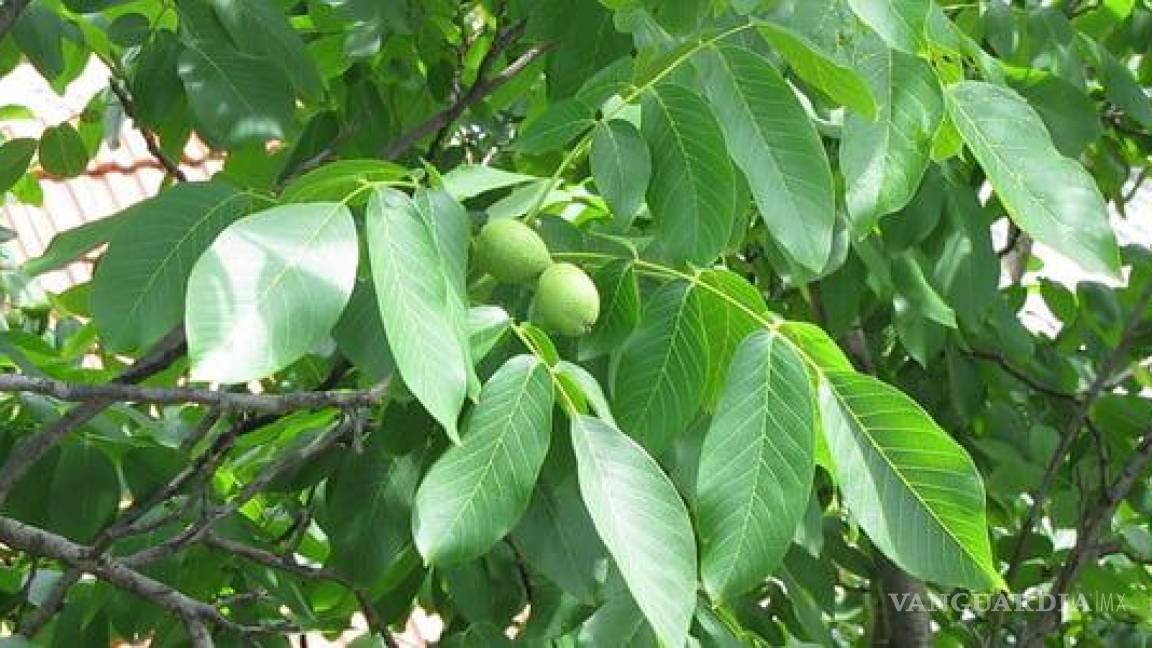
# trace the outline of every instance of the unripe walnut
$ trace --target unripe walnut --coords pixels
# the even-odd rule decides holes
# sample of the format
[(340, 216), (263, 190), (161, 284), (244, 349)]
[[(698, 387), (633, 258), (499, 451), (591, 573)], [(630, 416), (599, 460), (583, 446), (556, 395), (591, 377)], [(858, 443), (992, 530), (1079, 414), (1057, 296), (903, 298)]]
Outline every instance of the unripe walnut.
[(489, 222), (483, 227), (476, 240), (476, 256), (479, 267), (502, 283), (522, 283), (531, 281), (552, 264), (551, 256), (543, 240), (534, 230), (521, 222), (513, 219), (497, 219)]
[(599, 315), (600, 303), (599, 295), (595, 285), (589, 276), (577, 266), (567, 263), (558, 263), (546, 269), (540, 276), (532, 310), (532, 319), (545, 329), (562, 335), (575, 337), (586, 334), (591, 330)]

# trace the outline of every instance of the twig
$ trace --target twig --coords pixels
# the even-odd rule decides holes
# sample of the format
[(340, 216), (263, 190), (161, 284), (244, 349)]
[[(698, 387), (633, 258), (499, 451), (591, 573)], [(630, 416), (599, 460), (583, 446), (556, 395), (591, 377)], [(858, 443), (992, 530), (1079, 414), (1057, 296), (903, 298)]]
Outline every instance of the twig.
[(31, 0), (7, 0), (0, 5), (0, 41), (4, 38), (15, 25), (21, 14), (31, 2)]
[(355, 595), (359, 605), (371, 632), (388, 636), (386, 626), (380, 618), (367, 595), (347, 578), (333, 570), (301, 564), (287, 556), (283, 556), (243, 543), (224, 538), (209, 530), (204, 536), (202, 542), (207, 545), (217, 548), (255, 563), (310, 579), (328, 580), (342, 585)]
[(1059, 399), (1080, 402), (1081, 398), (1079, 394), (1064, 391), (1047, 385), (1016, 368), (1004, 357), (999, 353), (980, 350), (973, 350), (967, 353), (974, 358), (995, 363), (1003, 370), (1035, 391)]
[(167, 557), (203, 537), (217, 522), (234, 513), (280, 475), (316, 457), (331, 447), (357, 425), (351, 416), (309, 444), (285, 453), (274, 463), (266, 468), (256, 477), (245, 485), (227, 504), (208, 509), (202, 519), (165, 541), (124, 558), (125, 565), (145, 565)]
[(134, 101), (126, 89), (121, 84), (119, 79), (112, 77), (109, 81), (109, 87), (118, 100), (126, 115), (132, 120), (133, 124), (141, 134), (148, 151), (166, 171), (172, 177), (182, 182), (187, 182), (187, 177), (176, 162), (167, 156), (160, 145), (154, 133), (139, 121)]
[(18, 633), (29, 639), (33, 638), (51, 619), (62, 605), (69, 590), (82, 576), (83, 571), (74, 567), (69, 567), (56, 581), (42, 602), (18, 627)]
[[(476, 83), (465, 93), (454, 102), (438, 113), (398, 138), (386, 147), (382, 153), (382, 158), (395, 159), (411, 148), (415, 143), (451, 124), (470, 107), (509, 81), (526, 68), (537, 58), (551, 49), (550, 44), (537, 44), (527, 50), (500, 72), (490, 77), (486, 77), (483, 64)], [(496, 55), (523, 33), (524, 26), (522, 22), (505, 34), (505, 44), (501, 47), (499, 38), (493, 45), (485, 61), (490, 66)]]
[[(32, 437), (25, 439), (11, 451), (7, 459), (0, 468), (0, 504), (4, 501), (16, 484), (36, 462), (72, 431), (96, 416), (115, 401), (106, 399), (87, 402), (70, 410), (57, 420)], [(186, 348), (182, 328), (178, 327), (159, 342), (149, 354), (127, 369), (113, 382), (117, 384), (135, 384), (165, 369), (183, 354)]]
[(350, 408), (370, 406), (378, 402), (383, 394), (384, 385), (379, 385), (366, 390), (297, 392), (280, 394), (256, 394), (184, 387), (158, 388), (119, 384), (84, 385), (16, 374), (0, 374), (0, 392), (25, 392), (36, 393), (67, 401), (88, 402), (112, 401), (157, 404), (174, 404), (191, 403), (213, 406), (232, 411), (247, 411), (276, 414), (295, 410), (331, 407)]

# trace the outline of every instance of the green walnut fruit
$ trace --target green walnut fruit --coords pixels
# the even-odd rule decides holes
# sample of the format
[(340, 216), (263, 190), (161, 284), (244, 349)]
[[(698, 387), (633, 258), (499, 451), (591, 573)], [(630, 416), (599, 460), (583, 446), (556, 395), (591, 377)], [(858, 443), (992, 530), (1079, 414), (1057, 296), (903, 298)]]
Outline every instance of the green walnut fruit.
[(577, 266), (567, 263), (558, 263), (546, 269), (540, 276), (532, 309), (532, 318), (545, 329), (566, 336), (579, 336), (589, 333), (599, 316), (600, 303), (599, 294), (591, 278)]
[(503, 283), (525, 283), (534, 279), (553, 263), (544, 241), (534, 230), (521, 222), (513, 219), (499, 219), (488, 222), (481, 230), (476, 241), (476, 257), (480, 268)]

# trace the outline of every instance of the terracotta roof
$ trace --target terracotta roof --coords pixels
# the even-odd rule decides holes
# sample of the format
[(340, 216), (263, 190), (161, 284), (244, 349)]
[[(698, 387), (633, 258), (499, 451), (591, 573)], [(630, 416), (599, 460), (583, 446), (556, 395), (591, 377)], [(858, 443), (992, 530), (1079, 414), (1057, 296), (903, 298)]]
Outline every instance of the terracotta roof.
[[(10, 197), (0, 207), (0, 224), (14, 231), (17, 238), (5, 245), (16, 262), (40, 256), (55, 234), (118, 212), (157, 193), (165, 174), (149, 153), (142, 136), (126, 119), (114, 139), (107, 136), (84, 175), (68, 179), (55, 178), (36, 171), (45, 200), (40, 206), (19, 203)], [(34, 69), (25, 65), (0, 79), (0, 97), (14, 97), (34, 115), (34, 119), (12, 120), (0, 123), (0, 131), (6, 139), (21, 137), (38, 138), (45, 127), (68, 121), (75, 124), (84, 107), (94, 95), (107, 90), (108, 70), (94, 59), (83, 74), (71, 84), (63, 96), (57, 95)], [(202, 143), (191, 140), (185, 150), (181, 165), (190, 180), (206, 180), (222, 166)], [(59, 291), (90, 278), (90, 264), (81, 262), (44, 276), (41, 283), (46, 290)]]

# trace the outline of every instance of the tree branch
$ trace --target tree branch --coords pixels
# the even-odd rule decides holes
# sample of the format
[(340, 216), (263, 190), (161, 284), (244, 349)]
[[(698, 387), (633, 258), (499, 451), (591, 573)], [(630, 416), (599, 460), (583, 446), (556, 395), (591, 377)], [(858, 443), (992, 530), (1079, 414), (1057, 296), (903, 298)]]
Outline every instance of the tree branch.
[(248, 483), (226, 504), (209, 509), (199, 521), (165, 541), (124, 558), (124, 563), (130, 565), (143, 565), (158, 561), (175, 553), (187, 545), (203, 538), (217, 522), (234, 513), (280, 475), (311, 460), (332, 447), (349, 432), (354, 430), (358, 423), (350, 416), (311, 443), (287, 452)]
[(1048, 386), (1013, 366), (1005, 357), (998, 353), (979, 350), (973, 350), (967, 353), (972, 357), (981, 360), (995, 363), (1003, 370), (1035, 391), (1059, 399), (1080, 402), (1081, 398), (1079, 394), (1064, 391)]
[(386, 627), (368, 598), (367, 594), (342, 575), (332, 570), (304, 565), (287, 556), (281, 556), (266, 550), (222, 537), (209, 530), (202, 538), (203, 544), (217, 548), (255, 563), (305, 578), (327, 580), (338, 583), (353, 593), (357, 600), (371, 633), (383, 635), (390, 646), (396, 645)]
[(91, 574), (154, 603), (179, 616), (193, 637), (197, 637), (206, 622), (223, 627), (244, 631), (249, 630), (225, 617), (214, 607), (189, 597), (165, 584), (146, 576), (115, 560), (93, 556), (90, 548), (75, 543), (63, 537), (22, 523), (7, 517), (0, 517), (0, 541), (9, 546), (32, 555), (55, 559), (84, 572)]
[(0, 392), (25, 392), (36, 393), (67, 401), (88, 402), (116, 401), (155, 404), (160, 405), (190, 403), (213, 406), (232, 411), (246, 411), (276, 414), (301, 409), (313, 409), (329, 407), (350, 408), (371, 406), (380, 400), (387, 385), (378, 385), (366, 390), (311, 391), (276, 394), (256, 394), (184, 387), (158, 388), (113, 383), (94, 385), (72, 384), (50, 379), (33, 377), (17, 374), (0, 374)]
[(114, 75), (109, 81), (109, 87), (119, 102), (125, 113), (132, 121), (134, 126), (140, 133), (149, 152), (170, 176), (181, 182), (187, 182), (187, 177), (178, 164), (166, 155), (159, 143), (154, 133), (139, 121), (136, 107), (132, 98), (125, 87), (121, 83)]
[[(4, 501), (16, 484), (36, 462), (71, 432), (96, 416), (115, 401), (110, 399), (89, 401), (68, 411), (60, 418), (35, 435), (24, 440), (13, 448), (4, 464), (0, 468), (0, 504)], [(142, 358), (134, 365), (124, 370), (114, 383), (123, 385), (138, 383), (163, 370), (184, 354), (186, 347), (182, 328), (178, 327), (161, 340), (148, 355)]]
[(1144, 287), (1137, 299), (1128, 322), (1117, 345), (1101, 364), (1095, 378), (1081, 399), (1074, 415), (1068, 422), (1045, 470), (1041, 483), (1033, 495), (1033, 502), (1017, 536), (1005, 575), (1005, 580), (1009, 581), (1018, 568), (1025, 540), (1035, 524), (1066, 453), (1070, 449), (1094, 402), (1102, 394), (1114, 371), (1130, 344), (1145, 311), (1152, 302), (1152, 280)]
[(411, 148), (418, 141), (447, 127), (462, 115), (466, 110), (509, 81), (526, 68), (537, 58), (552, 48), (550, 44), (539, 44), (532, 46), (500, 72), (490, 77), (486, 75), (488, 70), (503, 51), (523, 34), (526, 25), (521, 22), (499, 36), (480, 65), (476, 81), (468, 90), (443, 110), (396, 139), (384, 149), (381, 156), (387, 159), (395, 159)]
[[(1137, 481), (1152, 462), (1152, 429), (1148, 429), (1143, 436), (1110, 488), (1103, 492), (1097, 505), (1091, 508), (1091, 514), (1084, 522), (1077, 536), (1076, 544), (1065, 560), (1049, 593), (1057, 597), (1066, 592), (1084, 565), (1098, 555), (1101, 547), (1098, 541), (1100, 535), (1107, 527), (1118, 506), (1127, 496)], [(1043, 612), (1027, 628), (1021, 642), (1022, 646), (1043, 646), (1045, 636), (1049, 635), (1059, 620), (1059, 608)]]

